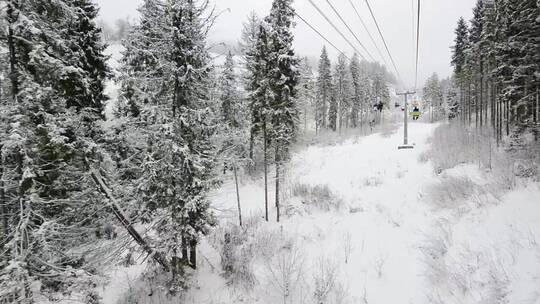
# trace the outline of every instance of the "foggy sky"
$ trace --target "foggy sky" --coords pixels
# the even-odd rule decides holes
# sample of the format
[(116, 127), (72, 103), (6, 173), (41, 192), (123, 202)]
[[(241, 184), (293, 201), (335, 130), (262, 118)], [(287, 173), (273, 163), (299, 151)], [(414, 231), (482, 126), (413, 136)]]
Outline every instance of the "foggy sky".
[[(471, 17), (475, 0), (421, 0), (419, 86), (423, 84), (426, 78), (435, 72), (441, 77), (449, 76), (451, 72), (450, 61), (450, 48), (453, 43), (454, 35), (453, 31), (459, 17), (464, 16), (468, 21)], [(414, 87), (414, 68), (415, 48), (413, 40), (413, 0), (371, 0), (370, 3), (389, 47), (391, 54), (402, 77), (405, 87), (410, 88)], [(221, 16), (209, 36), (211, 42), (234, 42), (239, 40), (242, 24), (249, 12), (254, 11), (260, 16), (265, 16), (270, 9), (272, 0), (212, 0)], [(294, 5), (298, 13), (302, 16), (339, 48), (349, 55), (353, 53), (352, 48), (341, 37), (311, 5), (307, 0), (296, 0)], [(129, 17), (136, 21), (138, 6), (143, 0), (95, 0), (101, 6), (101, 18), (106, 21), (112, 23), (119, 18)], [(303, 56), (318, 57), (325, 42), (301, 21), (297, 20), (295, 31), (295, 49), (298, 54)], [(374, 58), (379, 62), (383, 62), (356, 15), (348, 0), (330, 0)], [(388, 70), (394, 71), (364, 0), (352, 0), (388, 63)], [(357, 49), (364, 53), (360, 46), (324, 0), (313, 0), (317, 4)], [(326, 45), (334, 62), (338, 52)]]

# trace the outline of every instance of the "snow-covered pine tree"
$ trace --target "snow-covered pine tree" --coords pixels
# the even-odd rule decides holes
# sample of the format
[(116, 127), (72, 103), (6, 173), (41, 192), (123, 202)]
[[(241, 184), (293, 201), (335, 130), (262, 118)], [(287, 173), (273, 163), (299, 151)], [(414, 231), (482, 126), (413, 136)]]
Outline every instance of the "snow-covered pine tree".
[(164, 86), (166, 76), (171, 74), (170, 68), (163, 57), (163, 50), (168, 48), (166, 7), (160, 0), (145, 0), (139, 8), (140, 22), (131, 28), (127, 37), (123, 42), (125, 49), (122, 60), (122, 66), (119, 79), (121, 86), (120, 104), (118, 106), (120, 116), (128, 115), (134, 117), (138, 117), (145, 105), (150, 106), (156, 104), (157, 100), (162, 99), (166, 93)]
[(299, 75), (298, 94), (298, 107), (301, 109), (303, 118), (304, 132), (306, 132), (308, 128), (308, 118), (311, 114), (315, 99), (315, 84), (312, 66), (311, 66), (307, 57), (305, 57), (301, 62), (299, 70), (300, 76)]
[(348, 128), (348, 124), (350, 115), (351, 103), (351, 87), (350, 72), (347, 60), (346, 54), (340, 54), (335, 68), (334, 77), (334, 82), (336, 95), (338, 106), (338, 127), (340, 134), (343, 128)]
[(233, 128), (238, 128), (240, 123), (239, 120), (239, 95), (237, 89), (237, 84), (235, 72), (235, 65), (233, 56), (231, 52), (227, 53), (220, 79), (221, 107), (221, 117), (220, 121), (224, 122), (226, 126)]
[[(103, 236), (100, 232), (103, 225), (111, 220), (98, 189), (88, 173), (90, 167), (98, 166), (102, 157), (100, 149), (96, 142), (96, 134), (100, 132), (97, 126), (103, 99), (103, 80), (107, 73), (103, 60), (103, 48), (94, 21), (96, 9), (92, 3), (64, 1), (30, 1), (8, 0), (6, 4), (7, 40), (10, 62), (10, 96), (2, 105), (2, 113), (10, 113), (6, 135), (0, 144), (3, 166), (3, 180), (9, 199), (2, 202), (10, 215), (7, 219), (7, 243), (3, 252), (7, 258), (0, 265), (0, 287), (4, 292), (0, 296), (0, 302), (28, 303), (38, 301), (41, 297), (53, 299), (59, 294), (70, 294), (75, 298), (88, 303), (96, 303), (98, 299), (94, 290), (96, 277), (99, 273), (98, 260), (105, 264), (107, 257), (93, 244)], [(95, 61), (96, 66), (86, 65), (84, 60)]]
[(510, 105), (510, 118), (511, 122), (515, 127), (513, 131), (521, 135), (526, 132), (531, 132), (535, 133), (535, 138), (538, 138), (538, 103), (540, 83), (539, 84), (540, 68), (539, 53), (540, 49), (540, 38), (538, 34), (540, 31), (540, 26), (538, 18), (540, 9), (534, 0), (515, 1), (517, 0), (507, 0), (506, 3), (508, 25), (506, 29), (506, 36), (508, 45), (506, 63), (511, 75), (510, 80), (512, 85), (506, 86), (502, 93), (504, 97)]
[(253, 10), (248, 16), (247, 21), (242, 24), (241, 39), (239, 43), (240, 51), (243, 57), (244, 61), (247, 61), (249, 54), (254, 49), (257, 42), (259, 30), (262, 21), (260, 19), (256, 13)]
[(443, 105), (444, 99), (443, 89), (442, 88), (437, 74), (434, 74), (428, 78), (424, 87), (423, 92), (423, 99), (428, 103), (430, 111), (430, 120), (433, 122), (445, 118), (446, 113)]
[(463, 123), (465, 123), (466, 119), (465, 115), (466, 111), (470, 108), (466, 103), (465, 92), (465, 85), (467, 81), (467, 74), (465, 69), (466, 59), (466, 51), (468, 48), (469, 43), (468, 32), (468, 28), (465, 20), (461, 17), (458, 21), (457, 27), (455, 31), (456, 38), (454, 39), (455, 43), (452, 49), (452, 62), (451, 62), (454, 67), (454, 72), (457, 82), (459, 86), (459, 95), (461, 112), (460, 112)]
[(70, 0), (67, 1), (72, 9), (75, 16), (74, 20), (68, 20), (66, 35), (73, 38), (74, 49), (78, 49), (78, 53), (73, 54), (77, 57), (72, 58), (72, 62), (89, 73), (88, 94), (81, 94), (72, 98), (68, 102), (69, 107), (73, 106), (79, 110), (83, 108), (90, 109), (94, 109), (96, 115), (103, 116), (105, 102), (108, 98), (104, 93), (104, 82), (109, 76), (109, 69), (106, 63), (107, 59), (104, 53), (106, 47), (101, 41), (101, 30), (98, 26), (95, 21), (98, 15), (98, 9), (92, 0)]
[(361, 124), (360, 118), (361, 108), (363, 95), (362, 78), (360, 64), (359, 59), (357, 54), (355, 53), (351, 60), (350, 67), (352, 90), (352, 105), (350, 115), (351, 127), (356, 128)]
[(450, 120), (456, 119), (459, 116), (461, 111), (459, 99), (459, 90), (457, 86), (455, 77), (452, 77), (448, 80), (448, 84), (445, 90), (444, 94), (445, 102), (447, 106), (447, 118)]
[(466, 52), (467, 57), (466, 66), (469, 72), (472, 90), (471, 97), (474, 106), (475, 118), (475, 123), (476, 127), (482, 127), (483, 123), (483, 117), (482, 113), (483, 107), (484, 66), (485, 49), (482, 45), (481, 33), (482, 35), (484, 24), (484, 0), (478, 0), (473, 10), (473, 17), (470, 23), (471, 25), (469, 29), (469, 46)]
[(484, 24), (481, 35), (482, 47), (484, 48), (485, 56), (484, 74), (486, 75), (486, 89), (487, 101), (485, 104), (485, 116), (486, 124), (488, 121), (488, 114), (492, 131), (496, 138), (499, 139), (499, 131), (497, 127), (499, 125), (498, 118), (497, 91), (497, 76), (496, 67), (497, 67), (496, 54), (497, 34), (496, 36), (497, 27), (496, 23), (497, 13), (494, 0), (486, 0), (484, 3)]
[(271, 69), (269, 37), (267, 25), (264, 21), (259, 27), (257, 42), (254, 48), (247, 54), (248, 64), (251, 70), (249, 82), (247, 86), (247, 90), (249, 98), (249, 111), (251, 115), (250, 130), (250, 159), (253, 159), (253, 144), (258, 136), (262, 137), (263, 153), (264, 181), (265, 185), (265, 220), (269, 221), (268, 198), (268, 146), (270, 142), (270, 120), (268, 116), (269, 112), (269, 104), (271, 96), (269, 73)]
[(315, 105), (315, 116), (316, 130), (326, 129), (328, 125), (328, 109), (330, 104), (330, 100), (332, 95), (333, 85), (332, 77), (331, 64), (326, 48), (324, 46), (319, 61), (317, 83), (316, 82), (317, 91), (317, 95)]
[[(130, 172), (124, 182), (127, 189), (135, 189), (136, 194), (134, 202), (141, 218), (154, 224), (153, 228), (157, 232), (151, 241), (156, 249), (164, 253), (170, 262), (174, 283), (169, 291), (176, 292), (183, 279), (183, 266), (197, 267), (196, 246), (201, 235), (207, 233), (214, 220), (210, 211), (207, 193), (216, 184), (215, 171), (215, 149), (210, 138), (214, 131), (211, 125), (214, 121), (209, 103), (208, 77), (212, 67), (206, 47), (206, 35), (213, 18), (206, 15), (206, 5), (198, 1), (186, 0), (169, 1), (166, 5), (156, 0), (146, 0), (141, 8), (141, 23), (133, 28), (126, 42), (126, 58), (122, 72), (122, 96), (127, 99), (128, 111), (124, 111), (130, 127), (125, 132), (136, 132), (123, 137), (131, 137), (131, 142), (136, 141), (136, 162), (140, 162), (141, 170)], [(120, 163), (135, 161), (132, 154), (126, 159), (120, 159)]]
[(248, 112), (238, 91), (238, 83), (235, 68), (234, 56), (229, 52), (226, 58), (220, 78), (219, 85), (220, 96), (221, 114), (219, 121), (221, 135), (215, 137), (221, 139), (219, 144), (220, 148), (220, 160), (224, 163), (225, 168), (233, 171), (236, 188), (239, 222), (242, 227), (242, 217), (238, 179), (238, 171), (241, 166), (248, 158), (249, 149), (248, 145), (249, 129)]
[(295, 14), (292, 4), (293, 0), (274, 0), (269, 16), (264, 20), (268, 24), (269, 34), (269, 55), (268, 60), (270, 67), (266, 76), (268, 80), (271, 95), (269, 106), (269, 116), (272, 127), (271, 135), (275, 150), (276, 184), (275, 201), (277, 212), (277, 221), (280, 221), (280, 182), (282, 178), (281, 173), (282, 165), (290, 158), (290, 147), (295, 140), (298, 130), (298, 120), (299, 112), (296, 103), (299, 61), (294, 52), (292, 44), (294, 37), (292, 32)]
[[(144, 165), (145, 170), (142, 186), (148, 191), (143, 191), (144, 201), (151, 207), (156, 207), (155, 214), (161, 216), (164, 211), (167, 217), (156, 226), (156, 230), (159, 234), (161, 247), (171, 256), (173, 275), (188, 263), (192, 267), (197, 267), (196, 249), (200, 236), (207, 233), (209, 226), (215, 222), (209, 209), (208, 192), (214, 186), (216, 181), (213, 172), (215, 165), (215, 151), (210, 141), (211, 129), (209, 125), (211, 112), (208, 103), (206, 79), (211, 67), (209, 55), (206, 48), (206, 35), (212, 19), (205, 16), (206, 5), (195, 0), (175, 0), (170, 2), (167, 9), (170, 25), (167, 31), (170, 44), (166, 50), (165, 59), (170, 59), (171, 76), (163, 86), (167, 89), (172, 111), (168, 113), (170, 118), (162, 127), (164, 134), (153, 134), (155, 144)], [(183, 252), (181, 259), (176, 259), (179, 251)]]
[(336, 132), (338, 129), (338, 119), (339, 105), (337, 95), (337, 91), (335, 85), (333, 84), (330, 90), (329, 104), (328, 113), (328, 128), (333, 131)]
[[(260, 28), (262, 22), (255, 12), (251, 12), (248, 17), (248, 19), (243, 25), (241, 36), (241, 40), (239, 44), (244, 63), (244, 72), (242, 78), (245, 90), (248, 92), (252, 92), (256, 89), (251, 86), (257, 74), (256, 67), (256, 59), (255, 57)], [(255, 122), (260, 121), (259, 113), (252, 112), (248, 114), (250, 115), (253, 126), (250, 130), (249, 157), (251, 161), (250, 170), (252, 171), (256, 162), (255, 157), (255, 143), (258, 131), (256, 127), (257, 123)]]

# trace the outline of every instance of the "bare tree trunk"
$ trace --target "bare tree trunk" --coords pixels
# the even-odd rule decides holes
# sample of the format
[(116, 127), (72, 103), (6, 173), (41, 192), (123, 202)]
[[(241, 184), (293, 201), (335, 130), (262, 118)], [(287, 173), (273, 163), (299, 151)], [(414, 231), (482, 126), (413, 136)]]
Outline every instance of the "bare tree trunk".
[(459, 80), (460, 88), (460, 107), (459, 111), (460, 119), (463, 125), (465, 125), (465, 108), (464, 97), (465, 91), (463, 85), (463, 81), (461, 80)]
[(475, 82), (474, 85), (475, 85), (474, 100), (475, 119), (475, 128), (478, 129), (479, 125), (479, 97), (478, 82), (473, 78)]
[(181, 257), (182, 263), (187, 264), (188, 264), (189, 258), (188, 251), (189, 243), (186, 237), (184, 236), (182, 236), (182, 244)]
[(233, 165), (233, 169), (235, 182), (236, 192), (237, 199), (238, 213), (239, 221), (239, 225), (242, 226), (242, 214), (240, 198), (239, 185), (238, 181), (237, 166), (235, 165)]
[(506, 116), (506, 136), (510, 136), (510, 103), (507, 99), (505, 102), (506, 106), (505, 112)]
[(536, 87), (536, 103), (535, 108), (536, 110), (534, 116), (534, 125), (536, 126), (536, 130), (534, 133), (534, 141), (538, 141), (538, 137), (539, 137), (538, 133), (540, 133), (540, 126), (538, 122), (540, 119), (540, 108), (538, 92), (538, 87)]
[(197, 267), (197, 241), (195, 240), (191, 240), (189, 243), (190, 254), (189, 257), (189, 265), (194, 269), (198, 268)]
[(468, 114), (468, 121), (469, 127), (472, 123), (472, 119), (471, 106), (471, 83), (469, 79), (468, 82), (468, 94), (467, 98), (468, 106), (467, 104), (468, 110), (467, 109)]
[(265, 219), (268, 223), (269, 220), (268, 209), (268, 162), (267, 143), (268, 145), (267, 137), (267, 133), (266, 118), (263, 118), (263, 142), (264, 164), (264, 181), (265, 203)]
[(280, 202), (279, 198), (280, 192), (280, 158), (279, 143), (276, 143), (275, 154), (276, 165), (275, 163), (276, 171), (276, 179), (275, 183), (276, 189), (275, 195), (276, 215), (276, 219), (278, 223), (280, 220)]
[(479, 121), (481, 129), (482, 128), (484, 123), (483, 117), (484, 111), (484, 103), (483, 98), (484, 100), (484, 96), (483, 92), (484, 88), (483, 82), (484, 82), (483, 78), (482, 65), (481, 66), (480, 82), (479, 99), (479, 108), (480, 114), (479, 112), (480, 122)]
[(306, 103), (304, 111), (304, 133), (307, 133), (307, 124), (308, 109), (309, 105), (310, 104)]
[(249, 153), (249, 157), (253, 164), (254, 160), (254, 145), (255, 137), (254, 132), (251, 128), (250, 132)]
[(11, 91), (13, 99), (15, 100), (19, 92), (19, 77), (17, 67), (17, 61), (16, 54), (14, 37), (14, 33), (12, 25), (15, 23), (16, 19), (14, 9), (15, 11), (14, 5), (15, 5), (14, 1), (8, 1), (6, 11), (7, 15), (8, 27), (8, 33), (7, 40), (9, 52), (10, 69)]
[(4, 252), (3, 248), (7, 242), (9, 233), (8, 218), (7, 206), (7, 202), (5, 194), (4, 175), (4, 164), (3, 160), (2, 153), (3, 146), (0, 146), (0, 214), (2, 221), (2, 233), (0, 239), (0, 252)]

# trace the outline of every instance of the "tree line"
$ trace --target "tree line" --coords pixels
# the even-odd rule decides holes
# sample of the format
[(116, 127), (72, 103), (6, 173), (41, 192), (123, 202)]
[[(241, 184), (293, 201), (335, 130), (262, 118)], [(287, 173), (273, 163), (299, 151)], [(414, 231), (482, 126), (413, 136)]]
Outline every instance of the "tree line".
[(340, 54), (333, 69), (326, 48), (323, 48), (318, 67), (318, 74), (315, 84), (314, 118), (316, 131), (325, 130), (339, 131), (341, 133), (343, 129), (354, 128), (362, 128), (373, 120), (373, 110), (382, 111), (383, 107), (391, 107), (390, 103), (391, 99), (389, 84), (395, 80), (385, 67), (376, 62), (361, 61), (356, 53), (350, 59), (344, 54)]
[(459, 120), (464, 126), (473, 126), (477, 129), (489, 130), (499, 145), (505, 137), (523, 138), (530, 133), (537, 142), (539, 129), (540, 44), (540, 24), (538, 20), (540, 9), (537, 2), (533, 0), (478, 0), (473, 12), (473, 18), (468, 23), (461, 17), (458, 22), (453, 50), (452, 63), (454, 70), (452, 81), (454, 89), (449, 107), (451, 111), (448, 116)]

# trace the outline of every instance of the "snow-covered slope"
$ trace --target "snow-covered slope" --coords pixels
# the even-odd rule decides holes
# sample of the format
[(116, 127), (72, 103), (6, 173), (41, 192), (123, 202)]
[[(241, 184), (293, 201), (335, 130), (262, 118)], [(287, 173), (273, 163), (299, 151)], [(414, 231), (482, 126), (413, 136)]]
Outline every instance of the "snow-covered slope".
[[(230, 227), (237, 222), (235, 186), (230, 179), (212, 195), (213, 207), (220, 218), (220, 226), (200, 247), (199, 270), (193, 274), (193, 287), (183, 299), (184, 303), (284, 303), (313, 303), (315, 294), (329, 303), (540, 303), (540, 267), (540, 190), (536, 184), (527, 183), (508, 193), (490, 193), (491, 176), (471, 165), (465, 165), (450, 169), (436, 175), (430, 163), (420, 162), (421, 156), (429, 147), (428, 139), (438, 125), (411, 123), (409, 136), (415, 145), (415, 150), (397, 150), (402, 138), (402, 129), (390, 135), (386, 133), (351, 139), (343, 143), (329, 146), (311, 146), (295, 153), (287, 171), (283, 193), (285, 216), (281, 223), (276, 223), (273, 204), (273, 180), (270, 189), (271, 222), (266, 224), (262, 218), (264, 208), (263, 179), (242, 178), (240, 190), (245, 226), (239, 234), (243, 238), (237, 248), (254, 256), (242, 258), (254, 284), (251, 288), (228, 284), (221, 266), (223, 235), (239, 230)], [(99, 290), (106, 303), (177, 303), (179, 299), (167, 297), (141, 278), (145, 265), (137, 265), (129, 268), (119, 267), (111, 271), (111, 284)], [(117, 70), (122, 46), (111, 46), (108, 51), (111, 56), (111, 66)], [(112, 101), (117, 98), (117, 84), (110, 82), (107, 89)], [(455, 195), (440, 192), (451, 192), (463, 185), (471, 192)], [(280, 281), (284, 277), (288, 278), (286, 298)], [(447, 196), (457, 198), (449, 206), (442, 202)], [(387, 117), (386, 121), (402, 116), (398, 113)]]

